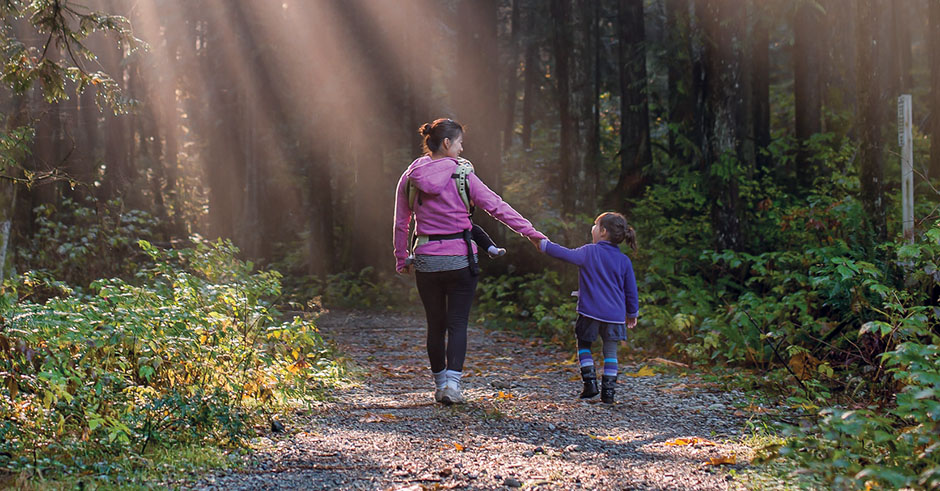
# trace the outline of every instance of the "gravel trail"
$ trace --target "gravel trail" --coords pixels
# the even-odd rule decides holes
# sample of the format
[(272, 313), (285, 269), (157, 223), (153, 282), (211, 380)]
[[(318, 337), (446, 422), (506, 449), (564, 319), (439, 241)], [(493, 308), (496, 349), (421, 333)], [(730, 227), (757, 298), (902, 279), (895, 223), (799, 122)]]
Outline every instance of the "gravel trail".
[[(317, 323), (323, 335), (334, 342), (363, 372), (362, 383), (334, 394), (334, 401), (321, 403), (288, 422), (286, 431), (261, 437), (248, 467), (209, 476), (196, 485), (203, 489), (353, 489), (386, 490), (480, 489), (741, 489), (729, 470), (745, 466), (751, 449), (738, 443), (743, 421), (738, 395), (717, 390), (693, 376), (660, 375), (631, 377), (644, 365), (622, 365), (615, 405), (579, 401), (580, 381), (572, 353), (508, 333), (471, 326), (463, 386), (467, 405), (446, 407), (433, 402), (432, 383), (424, 348), (425, 326), (423, 316), (334, 312), (323, 315)], [(693, 445), (667, 445), (690, 437), (703, 440)], [(712, 465), (711, 460), (733, 457), (737, 464)]]

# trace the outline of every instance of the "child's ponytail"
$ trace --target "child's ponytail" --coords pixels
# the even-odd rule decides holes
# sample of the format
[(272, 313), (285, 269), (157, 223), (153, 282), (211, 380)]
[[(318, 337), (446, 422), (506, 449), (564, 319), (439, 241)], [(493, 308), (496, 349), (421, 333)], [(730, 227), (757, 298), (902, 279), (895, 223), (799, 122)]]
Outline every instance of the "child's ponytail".
[(635, 254), (638, 250), (636, 235), (635, 229), (631, 226), (627, 225), (625, 232), (624, 241), (631, 249)]
[(614, 244), (619, 244), (624, 241), (634, 252), (637, 252), (637, 248), (636, 233), (633, 227), (629, 225), (626, 219), (622, 214), (615, 212), (604, 212), (595, 219), (595, 223), (597, 223), (607, 231), (609, 241)]

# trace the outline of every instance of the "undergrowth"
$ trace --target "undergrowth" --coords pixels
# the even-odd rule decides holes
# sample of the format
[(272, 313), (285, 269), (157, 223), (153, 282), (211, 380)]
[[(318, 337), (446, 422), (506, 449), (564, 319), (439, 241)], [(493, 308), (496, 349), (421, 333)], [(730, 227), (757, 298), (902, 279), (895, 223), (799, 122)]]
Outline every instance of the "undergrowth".
[(236, 250), (229, 242), (197, 242), (193, 249), (161, 250), (142, 240), (139, 247), (148, 259), (132, 279), (109, 278), (95, 281), (86, 289), (69, 286), (46, 273), (29, 272), (6, 282), (0, 302), (0, 428), (0, 471), (15, 475), (86, 477), (118, 482), (136, 459), (151, 459), (155, 452), (198, 447), (239, 448), (279, 410), (321, 397), (322, 391), (342, 375), (342, 369), (317, 331), (312, 317), (284, 318), (274, 306), (282, 293), (277, 271), (254, 271), (254, 265), (236, 258)]

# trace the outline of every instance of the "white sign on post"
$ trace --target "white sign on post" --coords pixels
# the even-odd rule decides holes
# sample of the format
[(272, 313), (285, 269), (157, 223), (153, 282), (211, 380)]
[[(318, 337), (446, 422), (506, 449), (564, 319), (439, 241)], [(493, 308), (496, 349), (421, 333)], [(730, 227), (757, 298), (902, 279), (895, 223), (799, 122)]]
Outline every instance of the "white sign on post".
[(914, 240), (913, 193), (913, 151), (912, 128), (912, 98), (910, 94), (903, 94), (898, 99), (898, 138), (901, 149), (902, 193), (902, 217), (904, 238), (912, 244)]

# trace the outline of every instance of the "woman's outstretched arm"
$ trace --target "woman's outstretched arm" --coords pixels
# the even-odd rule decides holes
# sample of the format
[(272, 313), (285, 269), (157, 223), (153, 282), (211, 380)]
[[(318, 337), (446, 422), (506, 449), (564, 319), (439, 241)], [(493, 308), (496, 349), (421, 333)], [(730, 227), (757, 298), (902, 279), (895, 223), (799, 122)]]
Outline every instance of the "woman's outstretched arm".
[(496, 193), (486, 186), (476, 175), (471, 173), (468, 177), (468, 188), (471, 200), (477, 207), (482, 209), (514, 231), (526, 237), (539, 239), (546, 238), (543, 234), (535, 229), (530, 222), (515, 210)]

